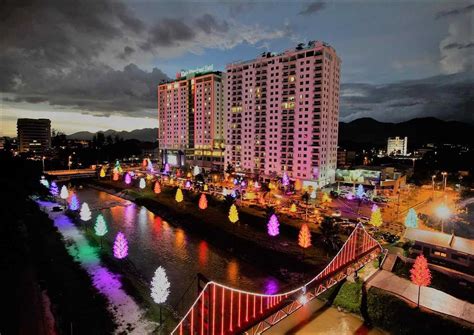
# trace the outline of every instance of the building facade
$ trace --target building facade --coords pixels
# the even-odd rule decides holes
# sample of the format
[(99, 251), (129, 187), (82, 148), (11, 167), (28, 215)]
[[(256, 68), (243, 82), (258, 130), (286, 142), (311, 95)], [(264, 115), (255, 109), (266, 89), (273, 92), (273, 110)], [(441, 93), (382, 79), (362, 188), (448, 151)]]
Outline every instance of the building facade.
[(281, 176), (285, 171), (290, 178), (301, 179), (303, 183), (321, 186), (334, 182), (337, 159), (337, 150), (339, 110), (340, 71), (341, 61), (332, 47), (322, 42), (311, 42), (306, 45), (278, 54), (265, 53), (256, 59), (227, 65), (226, 148), (226, 165), (230, 164), (238, 171), (250, 173), (265, 178)]
[(19, 152), (23, 153), (28, 152), (34, 154), (43, 154), (51, 148), (51, 121), (48, 119), (31, 119), (21, 118), (17, 120), (17, 133), (19, 144)]
[(397, 155), (406, 156), (407, 154), (407, 137), (402, 138), (397, 136), (398, 137), (388, 138), (387, 143), (387, 155), (392, 155), (399, 156)]
[(162, 161), (172, 166), (197, 165), (205, 169), (219, 170), (224, 168), (224, 81), (225, 75), (220, 72), (206, 71), (202, 72), (196, 71), (188, 71), (178, 74), (176, 80), (158, 85), (159, 142)]

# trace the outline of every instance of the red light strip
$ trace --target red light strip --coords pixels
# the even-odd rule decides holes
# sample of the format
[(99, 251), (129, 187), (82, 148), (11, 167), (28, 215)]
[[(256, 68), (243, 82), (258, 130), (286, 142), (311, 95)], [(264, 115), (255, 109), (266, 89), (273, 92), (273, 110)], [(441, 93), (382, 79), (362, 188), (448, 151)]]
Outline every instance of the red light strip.
[(212, 302), (212, 335), (215, 335), (215, 306), (216, 290), (216, 286), (214, 283), (213, 287)]

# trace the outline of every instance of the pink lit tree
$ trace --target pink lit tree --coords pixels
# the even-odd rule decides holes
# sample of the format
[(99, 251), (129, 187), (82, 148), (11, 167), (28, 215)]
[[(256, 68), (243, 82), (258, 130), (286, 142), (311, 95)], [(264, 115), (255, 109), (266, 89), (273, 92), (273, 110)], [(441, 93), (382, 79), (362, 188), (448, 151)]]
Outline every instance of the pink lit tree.
[(289, 178), (286, 172), (286, 170), (283, 174), (282, 178), (282, 182), (283, 186), (287, 187), (288, 186), (290, 181), (289, 182)]
[(272, 214), (267, 225), (267, 230), (269, 235), (271, 236), (275, 236), (279, 235), (279, 222), (277, 216), (274, 214)]
[(125, 178), (125, 182), (128, 186), (131, 182), (131, 177), (129, 173), (126, 173)]
[(59, 190), (57, 185), (55, 181), (53, 181), (50, 186), (50, 192), (52, 196), (57, 197), (59, 194)]
[(417, 304), (419, 308), (421, 286), (429, 286), (431, 282), (431, 275), (430, 271), (428, 267), (428, 263), (426, 259), (423, 255), (419, 255), (415, 260), (415, 262), (410, 272), (410, 278), (413, 283), (419, 287), (418, 294), (418, 300)]
[(114, 243), (113, 249), (114, 257), (118, 259), (122, 259), (128, 256), (128, 243), (123, 233), (119, 232), (116, 236)]

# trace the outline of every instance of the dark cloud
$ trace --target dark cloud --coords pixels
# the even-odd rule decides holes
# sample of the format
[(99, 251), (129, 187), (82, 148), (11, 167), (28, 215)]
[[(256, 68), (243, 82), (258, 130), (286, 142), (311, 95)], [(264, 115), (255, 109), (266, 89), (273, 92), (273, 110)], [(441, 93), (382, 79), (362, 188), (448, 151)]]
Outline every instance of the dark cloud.
[(449, 10), (441, 11), (436, 14), (436, 19), (443, 18), (443, 17), (456, 16), (462, 14), (464, 14), (470, 12), (474, 10), (474, 4), (472, 4), (465, 7)]
[(324, 9), (326, 5), (324, 2), (318, 2), (313, 2), (305, 5), (305, 6), (299, 13), (299, 15), (311, 15), (316, 13)]
[(123, 50), (118, 56), (118, 58), (124, 60), (128, 60), (130, 57), (135, 51), (135, 49), (129, 46), (125, 46)]
[(362, 117), (373, 117), (383, 121), (398, 122), (417, 117), (432, 116), (448, 120), (457, 120), (469, 122), (474, 122), (473, 104), (474, 100), (474, 72), (467, 72), (458, 74), (437, 76), (419, 80), (406, 81), (384, 85), (376, 85), (357, 83), (341, 84), (341, 120), (348, 121)]
[(443, 48), (444, 50), (457, 49), (463, 49), (470, 48), (474, 47), (474, 42), (464, 44), (455, 42), (456, 43), (451, 43), (444, 46)]
[(215, 17), (209, 14), (206, 14), (201, 17), (197, 19), (196, 19), (195, 23), (197, 27), (198, 27), (203, 31), (208, 34), (210, 34), (213, 32), (227, 32), (229, 29), (229, 25), (226, 21), (222, 21), (220, 24), (215, 18)]

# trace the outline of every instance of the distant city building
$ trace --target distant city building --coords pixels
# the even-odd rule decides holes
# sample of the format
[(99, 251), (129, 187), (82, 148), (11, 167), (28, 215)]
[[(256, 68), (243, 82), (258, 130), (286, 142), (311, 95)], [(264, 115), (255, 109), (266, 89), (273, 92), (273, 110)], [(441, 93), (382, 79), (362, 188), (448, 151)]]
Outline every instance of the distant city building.
[(311, 42), (306, 45), (278, 54), (265, 53), (256, 59), (227, 65), (226, 148), (226, 163), (235, 167), (236, 171), (250, 173), (268, 179), (278, 176), (282, 176), (285, 171), (289, 177), (301, 179), (304, 185), (311, 184), (321, 186), (334, 182), (337, 159), (339, 108), (340, 73), (341, 61), (333, 48), (323, 42)]
[(192, 71), (183, 71), (177, 75), (176, 80), (158, 85), (159, 141), (162, 161), (173, 166), (182, 166), (186, 163), (192, 165), (197, 165), (203, 168), (222, 170), (224, 163), (224, 81), (225, 75), (220, 72), (212, 72), (212, 66)]
[(17, 133), (19, 144), (19, 152), (23, 153), (28, 152), (36, 154), (42, 154), (46, 152), (51, 146), (51, 121), (48, 119), (31, 119), (21, 118), (17, 120)]
[(338, 148), (337, 151), (337, 166), (338, 168), (343, 167), (347, 167), (351, 166), (354, 162), (356, 157), (356, 152), (354, 151), (349, 151), (345, 149)]
[(387, 155), (397, 155), (406, 156), (407, 154), (407, 137), (402, 138), (397, 136), (392, 138), (393, 137), (388, 138), (387, 145)]

